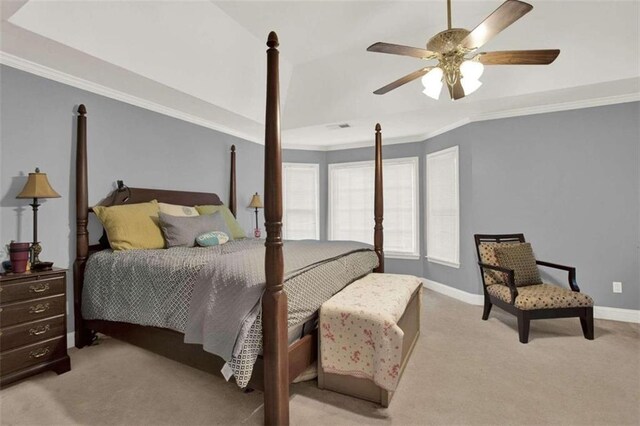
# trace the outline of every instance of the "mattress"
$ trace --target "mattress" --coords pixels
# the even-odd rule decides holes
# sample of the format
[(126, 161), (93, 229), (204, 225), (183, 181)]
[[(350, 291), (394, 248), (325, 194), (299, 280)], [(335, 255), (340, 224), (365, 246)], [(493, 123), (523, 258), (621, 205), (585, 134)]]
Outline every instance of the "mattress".
[[(88, 260), (85, 275), (82, 308), (84, 318), (123, 322), (171, 329), (184, 334), (189, 320), (189, 309), (194, 288), (206, 269), (244, 256), (256, 256), (264, 252), (263, 241), (246, 239), (227, 243), (221, 246), (202, 248), (177, 247), (160, 250), (132, 250), (121, 252), (106, 250), (93, 254)], [(285, 242), (285, 289), (289, 303), (288, 325), (291, 332), (289, 339), (299, 337), (302, 324), (315, 314), (319, 307), (334, 294), (353, 281), (371, 272), (378, 264), (377, 256), (369, 246), (358, 243), (316, 242), (293, 242)], [(243, 324), (237, 346), (228, 362), (240, 387), (245, 387), (251, 376), (253, 365), (262, 349), (261, 313), (258, 309), (257, 315)], [(319, 261), (306, 253), (315, 252), (315, 258), (320, 253), (326, 253), (326, 259)], [(264, 271), (257, 265), (255, 274), (261, 273), (264, 281)], [(336, 252), (344, 253), (336, 256)]]

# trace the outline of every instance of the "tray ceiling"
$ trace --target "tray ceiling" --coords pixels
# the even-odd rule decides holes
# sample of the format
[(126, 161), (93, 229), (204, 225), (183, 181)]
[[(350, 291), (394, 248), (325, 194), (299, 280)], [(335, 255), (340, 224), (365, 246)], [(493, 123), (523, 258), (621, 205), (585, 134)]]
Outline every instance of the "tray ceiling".
[[(133, 99), (158, 111), (259, 142), (263, 136), (265, 77), (265, 37), (271, 29), (278, 31), (281, 43), (281, 97), (283, 144), (291, 148), (325, 149), (370, 144), (374, 123), (381, 122), (387, 143), (419, 140), (473, 120), (638, 99), (640, 81), (639, 2), (534, 1), (534, 10), (486, 45), (487, 50), (561, 48), (559, 59), (550, 66), (517, 66), (487, 67), (482, 78), (483, 86), (475, 94), (455, 103), (443, 98), (438, 102), (422, 95), (419, 80), (381, 97), (371, 91), (422, 66), (421, 60), (368, 53), (364, 49), (376, 40), (423, 47), (426, 39), (446, 26), (445, 1), (379, 2), (354, 1), (338, 2), (199, 1), (165, 2), (101, 1), (84, 2), (35, 1), (2, 3), (2, 59), (11, 65), (21, 63), (50, 75), (64, 75), (109, 92), (119, 93), (122, 100)], [(499, 5), (500, 1), (453, 1), (453, 26), (472, 28)], [(350, 123), (350, 128), (336, 128), (336, 123)]]

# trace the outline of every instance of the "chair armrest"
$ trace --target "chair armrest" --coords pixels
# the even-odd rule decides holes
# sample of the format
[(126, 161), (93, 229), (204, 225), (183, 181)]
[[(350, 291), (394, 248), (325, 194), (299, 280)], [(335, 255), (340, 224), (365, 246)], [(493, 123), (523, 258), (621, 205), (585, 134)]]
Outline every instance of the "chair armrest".
[(575, 292), (580, 292), (580, 290), (576, 280), (576, 268), (574, 267), (557, 264), (552, 263), (543, 261), (536, 260), (536, 264), (542, 266), (557, 269), (563, 270), (568, 272), (568, 282), (571, 289)]
[(506, 283), (510, 290), (511, 296), (511, 304), (515, 304), (515, 300), (518, 295), (517, 288), (515, 284), (515, 274), (514, 270), (494, 265), (487, 264), (480, 262), (478, 262), (482, 273), (485, 273), (484, 269), (489, 269), (497, 271), (507, 275)]

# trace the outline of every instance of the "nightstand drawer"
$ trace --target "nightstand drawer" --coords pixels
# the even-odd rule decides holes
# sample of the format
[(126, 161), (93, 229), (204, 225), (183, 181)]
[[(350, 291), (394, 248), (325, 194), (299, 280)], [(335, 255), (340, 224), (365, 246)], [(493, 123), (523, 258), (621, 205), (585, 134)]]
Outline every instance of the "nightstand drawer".
[(64, 295), (47, 297), (9, 304), (3, 304), (0, 308), (0, 327), (4, 328), (13, 325), (45, 318), (61, 314), (65, 314), (66, 310), (66, 301)]
[(16, 301), (60, 294), (65, 293), (65, 279), (64, 275), (60, 275), (38, 279), (25, 279), (12, 281), (0, 287), (0, 303), (4, 304)]
[(0, 350), (3, 351), (34, 343), (39, 341), (65, 335), (65, 315), (59, 315), (59, 316), (12, 326), (0, 329)]
[(11, 372), (23, 369), (32, 365), (38, 364), (57, 359), (66, 355), (66, 337), (59, 337), (20, 348), (0, 353), (0, 374), (4, 375)]

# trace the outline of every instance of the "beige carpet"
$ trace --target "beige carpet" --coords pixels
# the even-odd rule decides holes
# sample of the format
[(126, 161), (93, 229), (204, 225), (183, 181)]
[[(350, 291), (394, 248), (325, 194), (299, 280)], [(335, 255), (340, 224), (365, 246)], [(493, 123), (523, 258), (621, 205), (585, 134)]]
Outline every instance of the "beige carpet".
[[(590, 341), (583, 339), (578, 319), (532, 321), (530, 344), (519, 344), (515, 318), (495, 308), (488, 322), (480, 321), (481, 309), (426, 291), (421, 337), (389, 409), (382, 409), (374, 404), (316, 388), (315, 382), (293, 385), (291, 401), (291, 419), (293, 425), (444, 424), (487, 424), (496, 425), (540, 424), (589, 425), (640, 424), (640, 326), (608, 321), (596, 321), (596, 340)], [(72, 371), (60, 376), (47, 372), (0, 391), (1, 424), (96, 424), (131, 425), (262, 424), (262, 392), (246, 394), (221, 379), (114, 340), (106, 339), (97, 346), (71, 351)]]

